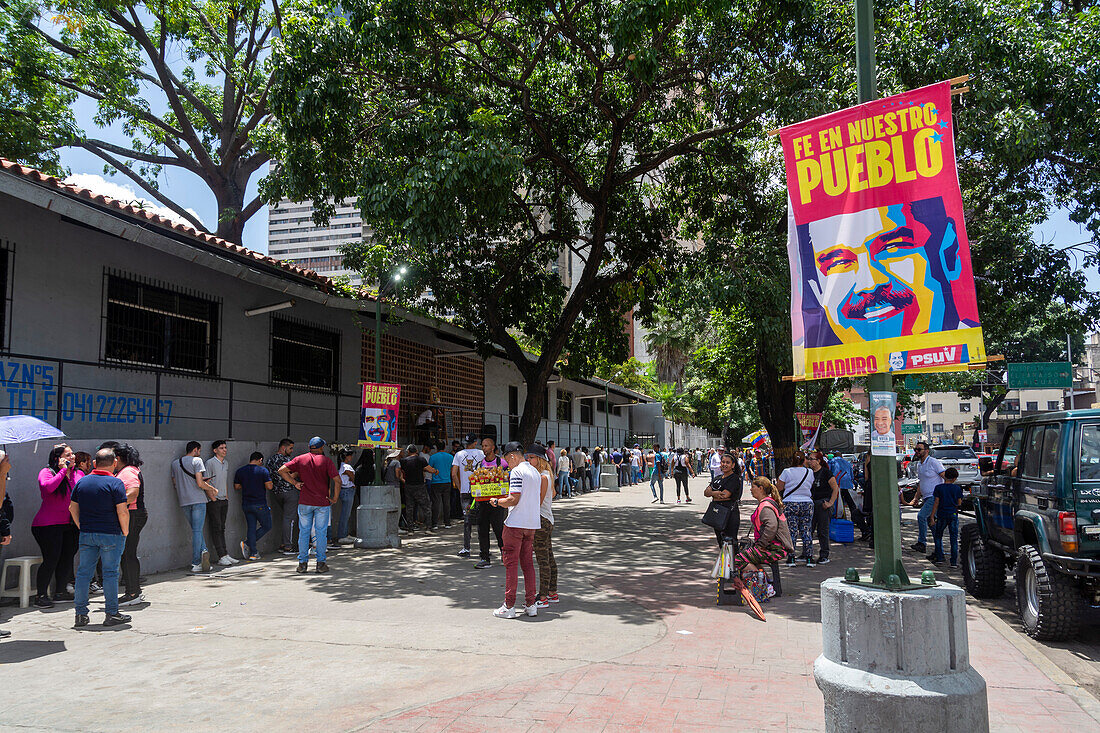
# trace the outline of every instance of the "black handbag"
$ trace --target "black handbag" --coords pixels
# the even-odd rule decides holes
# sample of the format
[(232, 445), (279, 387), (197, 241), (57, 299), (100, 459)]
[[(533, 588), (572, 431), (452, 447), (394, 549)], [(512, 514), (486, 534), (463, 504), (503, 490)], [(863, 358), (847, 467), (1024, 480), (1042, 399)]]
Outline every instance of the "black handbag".
[(730, 507), (720, 504), (712, 502), (704, 513), (701, 518), (701, 522), (713, 528), (720, 530), (725, 529), (728, 524), (732, 510)]

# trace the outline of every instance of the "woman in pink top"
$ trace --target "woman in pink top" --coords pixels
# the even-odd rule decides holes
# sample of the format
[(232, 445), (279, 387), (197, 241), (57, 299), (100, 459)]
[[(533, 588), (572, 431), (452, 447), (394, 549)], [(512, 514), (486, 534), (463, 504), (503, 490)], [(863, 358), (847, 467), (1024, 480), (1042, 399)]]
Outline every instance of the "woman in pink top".
[[(47, 467), (40, 472), (38, 479), (42, 501), (40, 508), (32, 521), (31, 532), (40, 547), (43, 560), (37, 572), (37, 594), (33, 604), (40, 608), (51, 608), (54, 600), (73, 600), (73, 596), (66, 591), (67, 584), (73, 580), (73, 559), (77, 550), (78, 532), (69, 515), (69, 505), (73, 489), (83, 474), (75, 465), (74, 453), (68, 444), (57, 444), (49, 453)], [(50, 579), (54, 580), (54, 595), (52, 601), (49, 594)]]

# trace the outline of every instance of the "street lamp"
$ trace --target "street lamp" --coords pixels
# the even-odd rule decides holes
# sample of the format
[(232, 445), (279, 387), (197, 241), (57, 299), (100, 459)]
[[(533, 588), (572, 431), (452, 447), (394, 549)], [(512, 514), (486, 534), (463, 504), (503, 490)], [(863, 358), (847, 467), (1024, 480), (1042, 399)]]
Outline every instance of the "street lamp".
[[(379, 285), (377, 294), (375, 298), (375, 323), (374, 360), (375, 382), (381, 383), (381, 303), (383, 295), (388, 292), (394, 292), (403, 275), (407, 273), (407, 267), (401, 266), (396, 273), (392, 274), (388, 283), (380, 269), (379, 276)], [(375, 447), (375, 486), (384, 486), (384, 469), (382, 451), (381, 447)]]

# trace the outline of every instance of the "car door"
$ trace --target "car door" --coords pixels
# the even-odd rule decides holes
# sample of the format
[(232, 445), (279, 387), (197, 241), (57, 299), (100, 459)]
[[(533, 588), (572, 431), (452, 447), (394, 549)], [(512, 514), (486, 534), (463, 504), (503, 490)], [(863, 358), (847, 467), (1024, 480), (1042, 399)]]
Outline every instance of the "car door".
[(1100, 422), (1079, 422), (1077, 426), (1078, 434), (1076, 440), (1077, 456), (1072, 496), (1067, 493), (1063, 497), (1063, 510), (1076, 511), (1081, 553), (1094, 555), (1100, 552)]
[(1022, 457), (1027, 425), (1010, 428), (1006, 433), (994, 467), (994, 473), (982, 485), (982, 504), (988, 524), (986, 529), (993, 539), (1004, 544), (1012, 545), (1014, 541), (1014, 505), (1013, 494), (1015, 475)]
[(1034, 521), (1038, 519), (1044, 530), (1047, 539), (1057, 538), (1057, 530), (1052, 519), (1056, 514), (1056, 479), (1061, 459), (1062, 427), (1061, 423), (1039, 423), (1031, 426), (1026, 437), (1024, 459), (1016, 476), (1017, 489), (1014, 494), (1017, 500), (1014, 515), (1026, 521)]

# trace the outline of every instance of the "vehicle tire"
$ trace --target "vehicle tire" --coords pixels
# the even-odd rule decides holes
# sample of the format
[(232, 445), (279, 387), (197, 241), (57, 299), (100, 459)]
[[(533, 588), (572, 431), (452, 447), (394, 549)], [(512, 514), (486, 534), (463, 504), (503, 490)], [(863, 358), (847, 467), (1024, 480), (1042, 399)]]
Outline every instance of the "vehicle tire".
[(1073, 637), (1078, 632), (1084, 609), (1083, 595), (1074, 586), (1071, 578), (1047, 566), (1037, 549), (1031, 545), (1022, 545), (1018, 552), (1015, 575), (1016, 583), (1017, 610), (1024, 628), (1028, 635), (1041, 640), (1063, 640)]
[(982, 538), (977, 524), (967, 524), (961, 529), (960, 548), (964, 584), (967, 592), (978, 598), (998, 598), (1004, 596), (1006, 580), (1006, 561), (1003, 552), (989, 544)]

